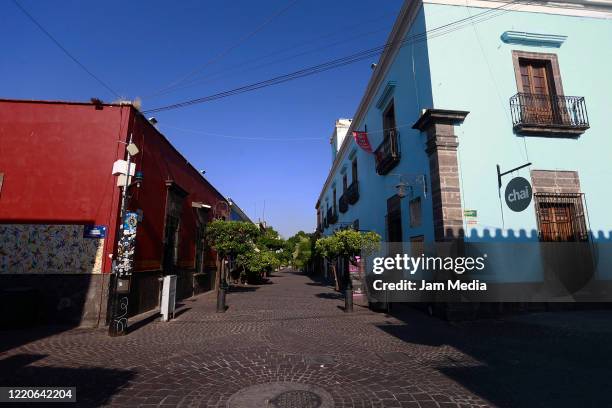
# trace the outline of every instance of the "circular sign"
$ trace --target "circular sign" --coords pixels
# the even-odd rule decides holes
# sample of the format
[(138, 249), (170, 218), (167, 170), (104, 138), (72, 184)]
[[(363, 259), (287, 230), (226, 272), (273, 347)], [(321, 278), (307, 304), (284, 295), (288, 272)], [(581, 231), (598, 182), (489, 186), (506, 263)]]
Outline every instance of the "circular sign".
[(522, 177), (514, 177), (507, 185), (505, 191), (505, 199), (506, 203), (511, 210), (516, 212), (520, 212), (526, 209), (530, 204), (532, 197), (532, 189), (528, 180)]

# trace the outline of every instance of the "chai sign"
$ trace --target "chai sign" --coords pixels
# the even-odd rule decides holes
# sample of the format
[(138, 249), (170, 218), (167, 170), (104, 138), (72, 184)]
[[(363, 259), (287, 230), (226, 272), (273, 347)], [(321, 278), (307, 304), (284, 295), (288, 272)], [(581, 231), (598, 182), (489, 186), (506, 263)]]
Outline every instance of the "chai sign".
[(532, 197), (532, 189), (529, 181), (522, 177), (514, 177), (507, 185), (505, 191), (505, 200), (509, 208), (513, 211), (520, 212), (526, 209), (530, 204)]

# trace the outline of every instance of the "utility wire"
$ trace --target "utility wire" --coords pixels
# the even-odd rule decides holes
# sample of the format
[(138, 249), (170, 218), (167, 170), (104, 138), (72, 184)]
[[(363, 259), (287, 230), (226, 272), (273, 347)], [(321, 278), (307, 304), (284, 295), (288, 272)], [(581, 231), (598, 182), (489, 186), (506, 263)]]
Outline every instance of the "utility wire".
[(275, 19), (283, 14), (297, 3), (300, 0), (293, 0), (287, 5), (274, 13), (252, 31), (243, 36), (230, 46), (210, 59), (202, 65), (184, 76), (148, 96), (153, 96), (179, 85), (208, 66), (219, 61), (233, 50), (238, 47), (261, 31), (262, 30)]
[[(332, 48), (344, 43), (350, 42), (358, 38), (374, 34), (388, 29), (386, 27), (358, 34), (320, 47), (294, 54), (257, 65), (249, 64), (267, 57), (262, 57), (248, 61), (238, 66), (214, 73), (207, 77), (203, 78), (195, 78), (183, 84), (159, 93), (146, 99), (156, 99), (170, 93), (195, 86), (213, 82), (221, 78), (232, 76), (232, 72), (238, 73), (249, 72), (268, 66), (273, 65), (327, 49)], [(278, 53), (268, 54), (268, 56), (278, 54)]]
[(328, 139), (319, 137), (303, 138), (279, 138), (259, 137), (255, 137), (237, 136), (214, 133), (197, 130), (193, 129), (188, 129), (164, 124), (160, 126), (165, 129), (171, 129), (190, 133), (201, 134), (207, 136), (219, 137), (224, 138), (240, 140), (263, 141), (276, 141), (274, 142), (283, 141), (323, 141)]
[[(272, 78), (211, 95), (151, 109), (143, 111), (143, 113), (153, 113), (180, 108), (240, 94), (301, 78), (344, 66), (378, 55), (394, 45), (393, 41), (384, 45), (366, 50), (337, 59)], [(480, 23), (512, 10), (500, 10), (519, 1), (515, 0), (513, 1), (469, 17), (464, 18), (406, 38), (398, 42), (401, 48), (407, 44), (420, 42), (440, 36), (448, 34), (470, 25), (472, 21)]]
[[(240, 63), (239, 65), (218, 71), (204, 77), (196, 77), (183, 82), (174, 86), (168, 86), (166, 90), (157, 92), (143, 97), (149, 99), (167, 94), (177, 90), (183, 89), (193, 85), (210, 82), (213, 78), (244, 67), (267, 58), (290, 51), (294, 51), (298, 48), (311, 44), (319, 40), (332, 37), (340, 33), (344, 33), (351, 30), (355, 27), (362, 27), (367, 23), (380, 20), (394, 13), (386, 13), (376, 17), (354, 24), (349, 25), (342, 28), (293, 45), (289, 47), (283, 48), (249, 60)], [(334, 43), (330, 44), (297, 54), (292, 55), (282, 59), (278, 59), (268, 63), (256, 66), (254, 69), (271, 64), (285, 61), (305, 54), (319, 51), (342, 43), (351, 41), (362, 36), (369, 35), (379, 31), (388, 30), (388, 26), (380, 29), (353, 36), (345, 40), (340, 40)]]
[(13, 0), (14, 3), (26, 17), (27, 17), (58, 47), (74, 62), (78, 65), (88, 74), (94, 79), (101, 85), (111, 93), (118, 98), (121, 96), (91, 71), (82, 63), (65, 48), (59, 41), (36, 20), (17, 0)]

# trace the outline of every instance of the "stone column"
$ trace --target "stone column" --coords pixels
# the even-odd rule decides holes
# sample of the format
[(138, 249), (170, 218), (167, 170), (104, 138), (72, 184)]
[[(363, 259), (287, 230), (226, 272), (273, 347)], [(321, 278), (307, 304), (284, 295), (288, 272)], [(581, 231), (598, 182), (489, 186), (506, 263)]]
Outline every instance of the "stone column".
[(426, 149), (429, 159), (433, 209), (435, 242), (441, 242), (462, 239), (464, 235), (463, 226), (463, 218), (457, 156), (458, 139), (454, 132), (454, 126), (463, 122), (469, 112), (461, 111), (433, 109), (426, 109), (413, 127), (427, 134), (427, 145)]

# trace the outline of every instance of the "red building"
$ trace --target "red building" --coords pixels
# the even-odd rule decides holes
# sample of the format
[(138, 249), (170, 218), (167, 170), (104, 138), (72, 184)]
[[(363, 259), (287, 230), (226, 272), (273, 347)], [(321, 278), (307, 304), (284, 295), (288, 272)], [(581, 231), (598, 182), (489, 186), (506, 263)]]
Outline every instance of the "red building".
[(130, 315), (153, 309), (159, 305), (160, 277), (169, 274), (178, 274), (177, 297), (187, 297), (214, 287), (215, 257), (206, 248), (203, 236), (205, 224), (214, 217), (228, 217), (229, 206), (223, 195), (210, 184), (132, 104), (85, 103), (0, 100), (0, 287), (3, 306), (10, 307), (11, 312), (2, 319), (58, 321), (95, 325), (105, 323), (108, 306), (108, 285), (113, 259), (117, 254), (117, 234), (120, 216), (121, 194), (117, 176), (112, 174), (114, 162), (126, 159), (126, 148), (130, 135), (139, 152), (134, 158), (136, 171), (144, 174), (142, 185), (129, 187), (127, 208), (142, 215), (137, 228), (134, 273), (131, 278)]

